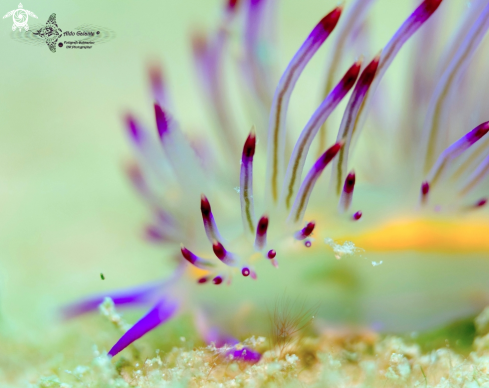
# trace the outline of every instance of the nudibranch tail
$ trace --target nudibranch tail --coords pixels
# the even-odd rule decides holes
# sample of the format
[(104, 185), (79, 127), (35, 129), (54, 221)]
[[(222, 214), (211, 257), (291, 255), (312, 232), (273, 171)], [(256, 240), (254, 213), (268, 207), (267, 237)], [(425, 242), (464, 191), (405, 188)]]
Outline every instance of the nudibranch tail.
[(310, 170), (303, 182), (299, 190), (289, 215), (289, 221), (295, 223), (300, 221), (303, 217), (312, 191), (317, 180), (325, 168), (338, 153), (342, 147), (344, 143), (341, 141), (335, 144), (326, 151), (315, 163)]
[(311, 145), (321, 126), (354, 85), (358, 77), (363, 59), (359, 59), (350, 67), (336, 87), (331, 91), (314, 113), (302, 131), (298, 140), (293, 150), (287, 169), (281, 194), (285, 196), (285, 205), (287, 209), (290, 209), (292, 199), (298, 188), (306, 159)]
[(340, 17), (342, 11), (342, 7), (337, 7), (322, 19), (316, 26), (294, 56), (282, 76), (279, 82), (275, 92), (270, 113), (268, 130), (267, 159), (267, 189), (266, 196), (268, 202), (269, 198), (273, 204), (278, 202), (280, 180), (282, 179), (284, 159), (286, 131), (286, 119), (288, 107), (291, 95), (297, 81), (303, 70), (307, 64), (334, 29)]

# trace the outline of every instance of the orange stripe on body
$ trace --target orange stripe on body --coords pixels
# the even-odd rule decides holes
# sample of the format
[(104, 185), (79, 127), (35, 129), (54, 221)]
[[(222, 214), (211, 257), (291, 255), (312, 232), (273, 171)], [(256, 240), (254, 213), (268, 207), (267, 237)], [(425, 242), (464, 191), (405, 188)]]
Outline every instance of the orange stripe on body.
[(432, 252), (455, 253), (489, 252), (489, 221), (481, 220), (460, 221), (434, 220), (405, 219), (386, 224), (378, 228), (359, 235), (346, 237), (346, 239), (352, 241), (355, 245), (368, 251), (389, 251), (412, 250)]

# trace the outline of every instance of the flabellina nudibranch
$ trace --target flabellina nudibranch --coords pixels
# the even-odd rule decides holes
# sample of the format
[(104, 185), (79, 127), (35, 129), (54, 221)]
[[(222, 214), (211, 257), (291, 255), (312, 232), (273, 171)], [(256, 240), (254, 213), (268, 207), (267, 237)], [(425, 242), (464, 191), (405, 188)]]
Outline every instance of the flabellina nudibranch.
[[(174, 250), (178, 262), (174, 276), (163, 281), (109, 294), (116, 306), (150, 306), (149, 311), (117, 341), (109, 352), (112, 357), (144, 335), (182, 312), (195, 313), (198, 329), (206, 341), (219, 345), (236, 343), (221, 320), (222, 315), (235, 316), (242, 305), (251, 300), (256, 312), (247, 313), (247, 330), (251, 332), (274, 291), (279, 296), (286, 290), (300, 290), (305, 298), (320, 298), (326, 306), (344, 304), (351, 296), (349, 283), (332, 293), (309, 289), (301, 267), (330, 260), (329, 251), (318, 256), (319, 238), (349, 234), (359, 236), (355, 243), (363, 249), (379, 241), (371, 232), (392, 216), (392, 211), (417, 212), (427, 219), (430, 214), (446, 213), (452, 222), (471, 210), (482, 208), (487, 203), (484, 197), (469, 197), (479, 193), (489, 172), (488, 143), (489, 120), (482, 99), (485, 89), (460, 97), (454, 90), (468, 87), (467, 69), (489, 26), (489, 4), (476, 0), (464, 14), (435, 71), (426, 65), (442, 19), (430, 18), (441, 7), (442, 0), (423, 0), (380, 52), (364, 59), (360, 52), (370, 51), (364, 37), (368, 34), (367, 15), (374, 0), (355, 0), (335, 8), (314, 27), (287, 66), (275, 86), (274, 66), (262, 53), (275, 45), (274, 22), (276, 3), (272, 0), (229, 0), (225, 5), (219, 28), (209, 36), (195, 35), (192, 42), (193, 54), (206, 105), (216, 128), (215, 137), (186, 137), (176, 120), (170, 94), (161, 71), (156, 67), (150, 69), (150, 81), (154, 103), (155, 130), (147, 130), (131, 113), (124, 119), (136, 161), (126, 169), (131, 182), (151, 211), (152, 220), (145, 229), (146, 239)], [(293, 131), (287, 116), (293, 90), (303, 70), (330, 35), (335, 37), (328, 61), (324, 99), (298, 134)], [(422, 26), (414, 65), (406, 74), (412, 81), (407, 112), (384, 112), (385, 97), (375, 93), (386, 71), (403, 46)], [(230, 50), (230, 35), (239, 20), (243, 21), (241, 48), (235, 62), (248, 121), (239, 123), (231, 106), (223, 63)], [(398, 232), (391, 228), (384, 236), (387, 249), (402, 247), (413, 233), (423, 234), (437, 248), (425, 224), (410, 223)], [(354, 144), (359, 141), (369, 111), (373, 111), (372, 140), (360, 158), (354, 159), (355, 170), (351, 169)], [(77, 302), (64, 310), (71, 317), (97, 309), (106, 294)], [(389, 155), (400, 143), (406, 152), (393, 155), (403, 162), (394, 173), (389, 164), (371, 171), (379, 154)], [(335, 140), (325, 145), (332, 129), (326, 120), (344, 99), (347, 104)], [(462, 243), (489, 252), (488, 240), (480, 238), (489, 228), (486, 223)], [(362, 200), (355, 187), (359, 180), (369, 184), (365, 192), (394, 187), (397, 191)], [(232, 355), (255, 363), (261, 357), (256, 352), (234, 348)], [(343, 252), (341, 246), (331, 243), (337, 258), (356, 251), (355, 245), (348, 245)], [(389, 128), (384, 117), (392, 113), (399, 118), (398, 128)], [(339, 73), (350, 53), (357, 58)], [(448, 237), (462, 232), (456, 227), (446, 231)], [(458, 249), (457, 241), (450, 241), (446, 249)], [(453, 122), (450, 115), (456, 105), (458, 119)], [(470, 107), (479, 102), (479, 110), (475, 117)], [(389, 214), (381, 213), (385, 202)], [(330, 316), (341, 310), (331, 309)]]

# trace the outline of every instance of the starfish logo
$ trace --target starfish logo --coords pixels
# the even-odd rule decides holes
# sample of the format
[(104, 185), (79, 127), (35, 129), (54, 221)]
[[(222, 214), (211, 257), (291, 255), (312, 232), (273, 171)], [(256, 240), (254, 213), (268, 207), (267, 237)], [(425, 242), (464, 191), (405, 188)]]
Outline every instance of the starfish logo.
[(14, 31), (18, 28), (20, 32), (23, 28), (26, 32), (29, 30), (28, 21), (28, 17), (31, 16), (37, 19), (37, 16), (32, 12), (24, 9), (22, 3), (19, 3), (18, 8), (9, 12), (3, 17), (4, 19), (10, 16), (14, 17), (13, 18), (13, 23), (12, 30)]
[(50, 16), (45, 26), (33, 33), (40, 38), (44, 39), (50, 50), (54, 53), (56, 52), (56, 44), (58, 40), (62, 35), (62, 30), (58, 26), (56, 22), (56, 14), (54, 13), (50, 15)]

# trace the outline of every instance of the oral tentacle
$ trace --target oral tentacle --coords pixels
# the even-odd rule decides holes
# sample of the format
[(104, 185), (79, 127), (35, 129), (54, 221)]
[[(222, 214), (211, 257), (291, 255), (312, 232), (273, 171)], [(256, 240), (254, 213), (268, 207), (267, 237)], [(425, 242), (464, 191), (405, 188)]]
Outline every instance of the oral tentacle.
[(320, 21), (312, 31), (308, 37), (289, 63), (279, 82), (275, 92), (270, 113), (268, 129), (267, 160), (267, 172), (266, 177), (267, 187), (266, 194), (267, 202), (276, 204), (278, 200), (280, 183), (282, 179), (284, 160), (286, 129), (286, 119), (289, 101), (293, 90), (298, 79), (304, 68), (336, 26), (342, 11), (342, 7), (337, 7)]
[(163, 282), (159, 282), (157, 283), (126, 290), (114, 291), (107, 294), (102, 294), (90, 297), (62, 308), (61, 313), (65, 319), (68, 319), (97, 310), (106, 297), (110, 297), (116, 306), (142, 306), (154, 302), (155, 296), (162, 287)]
[(164, 298), (157, 303), (148, 313), (131, 327), (116, 343), (107, 354), (113, 357), (132, 343), (171, 318), (177, 313), (178, 307), (178, 303), (168, 298)]

